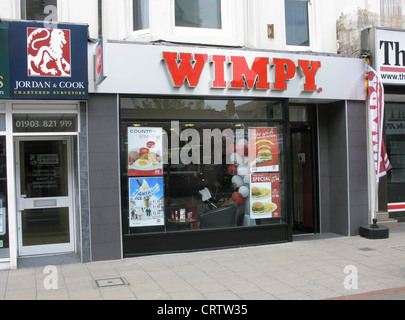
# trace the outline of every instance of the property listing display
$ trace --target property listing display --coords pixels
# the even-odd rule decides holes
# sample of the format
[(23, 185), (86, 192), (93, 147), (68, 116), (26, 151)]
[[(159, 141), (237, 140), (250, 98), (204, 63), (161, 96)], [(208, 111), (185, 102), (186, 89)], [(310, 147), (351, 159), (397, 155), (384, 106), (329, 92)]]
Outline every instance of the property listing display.
[(273, 127), (267, 127), (263, 128), (249, 128), (249, 154), (250, 182), (250, 219), (276, 218), (281, 217), (280, 198), (280, 185), (279, 162), (278, 129)]
[(129, 226), (134, 227), (157, 226), (164, 225), (164, 200), (163, 177), (140, 177), (138, 178), (130, 178), (129, 181)]

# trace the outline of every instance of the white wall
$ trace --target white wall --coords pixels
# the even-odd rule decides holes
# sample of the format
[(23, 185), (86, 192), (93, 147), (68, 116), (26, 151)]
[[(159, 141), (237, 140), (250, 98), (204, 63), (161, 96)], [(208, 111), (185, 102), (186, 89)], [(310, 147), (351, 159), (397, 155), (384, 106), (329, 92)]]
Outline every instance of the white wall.
[(20, 17), (20, 1), (12, 0), (0, 0), (0, 18), (5, 19), (19, 19)]
[(365, 10), (376, 13), (379, 13), (379, 6), (380, 0), (338, 0), (340, 1), (335, 1), (335, 6), (336, 18), (337, 18), (342, 15), (357, 11), (358, 10)]
[[(286, 44), (284, 0), (269, 1), (267, 0), (257, 0), (255, 1), (247, 1), (247, 17), (248, 23), (247, 27), (250, 31), (246, 40), (246, 45), (256, 48), (282, 50), (305, 51), (309, 51), (336, 53), (336, 20), (334, 12), (335, 0), (311, 0), (308, 5), (310, 25), (310, 47), (286, 46)], [(267, 37), (267, 24), (274, 24), (274, 40)]]
[[(223, 30), (192, 28), (174, 28), (174, 0), (150, 0), (150, 29), (134, 32), (132, 30), (132, 0), (103, 0), (103, 33), (109, 40), (158, 41), (167, 41), (183, 43), (206, 44), (225, 46), (243, 46), (247, 47), (274, 50), (308, 51), (336, 53), (336, 19), (343, 13), (348, 13), (358, 8), (378, 11), (378, 0), (309, 0), (310, 29), (310, 47), (291, 47), (286, 45), (284, 0), (223, 0)], [(84, 23), (88, 24), (90, 37), (98, 38), (98, 0), (58, 0), (58, 9), (59, 21), (63, 22)], [(4, 19), (20, 19), (20, 0), (0, 0), (0, 17)], [(267, 35), (267, 24), (274, 24), (274, 39), (269, 39)]]
[(91, 38), (98, 38), (98, 0), (58, 0), (58, 19), (60, 22), (83, 23), (89, 25), (89, 34)]
[[(89, 36), (93, 38), (98, 38), (98, 19), (97, 0), (58, 0), (57, 6), (58, 8), (58, 22), (80, 23), (87, 24), (89, 25)], [(21, 11), (20, 0), (0, 0), (0, 18), (4, 19), (15, 20), (21, 19)]]

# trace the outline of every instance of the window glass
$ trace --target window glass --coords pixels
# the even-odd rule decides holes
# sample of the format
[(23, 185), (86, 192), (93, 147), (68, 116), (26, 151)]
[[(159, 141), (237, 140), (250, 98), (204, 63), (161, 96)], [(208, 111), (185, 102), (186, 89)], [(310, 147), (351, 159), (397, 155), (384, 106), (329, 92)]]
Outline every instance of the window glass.
[(308, 106), (296, 106), (290, 105), (289, 108), (289, 120), (292, 122), (311, 122), (315, 120), (314, 117), (314, 111), (312, 107)]
[[(194, 120), (176, 119), (176, 112), (172, 113), (173, 117), (162, 121), (136, 119), (137, 109), (132, 109), (131, 114), (121, 106), (121, 156), (122, 208), (124, 232), (131, 233), (186, 231), (210, 228), (247, 227), (265, 224), (275, 224), (285, 222), (284, 162), (283, 125), (276, 121), (268, 122), (265, 117), (248, 120), (229, 119), (225, 121), (215, 118), (197, 120), (200, 110), (194, 110)], [(191, 103), (199, 100), (161, 99), (170, 109), (171, 103)], [(157, 117), (156, 111), (152, 109), (148, 111), (150, 117)], [(260, 104), (250, 104), (260, 109)], [(200, 100), (203, 106), (208, 100)], [(234, 101), (237, 106), (240, 101)]]
[(262, 101), (240, 100), (208, 100), (186, 99), (170, 99), (148, 98), (134, 98), (121, 98), (121, 117), (128, 118), (150, 119), (155, 117), (171, 119), (175, 118), (180, 119), (263, 119), (267, 118), (282, 119), (282, 104), (278, 101)]
[(221, 0), (175, 0), (175, 25), (182, 27), (189, 27), (206, 28), (221, 29)]
[(6, 129), (5, 118), (5, 114), (0, 114), (0, 131), (5, 131)]
[(388, 186), (388, 203), (405, 202), (405, 193), (402, 191), (405, 190), (405, 104), (391, 103), (386, 103), (386, 145), (387, 151), (392, 167), (392, 169), (388, 171)]
[[(57, 14), (56, 10), (57, 4), (57, 0), (21, 0), (22, 17), (23, 19), (30, 20), (42, 21), (51, 14), (53, 15), (53, 20), (58, 20), (54, 18), (56, 18)], [(53, 6), (53, 10), (51, 7), (48, 7), (46, 11), (45, 9), (47, 6)]]
[(149, 27), (149, 0), (133, 0), (133, 29), (136, 30), (148, 29)]
[(306, 46), (310, 46), (309, 35), (308, 6), (308, 0), (285, 0), (285, 10), (286, 32), (286, 41), (287, 45)]

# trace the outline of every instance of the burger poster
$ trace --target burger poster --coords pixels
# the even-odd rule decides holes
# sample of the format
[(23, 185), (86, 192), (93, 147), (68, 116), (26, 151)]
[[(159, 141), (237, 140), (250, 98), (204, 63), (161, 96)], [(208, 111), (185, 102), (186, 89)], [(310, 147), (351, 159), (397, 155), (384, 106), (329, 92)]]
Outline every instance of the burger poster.
[(280, 202), (280, 184), (279, 173), (255, 173), (251, 175), (250, 192), (250, 219), (277, 218), (281, 217)]
[(278, 138), (278, 129), (271, 127), (267, 127), (263, 128), (249, 128), (249, 165), (251, 173), (260, 172), (275, 172), (279, 171), (279, 161)]
[(163, 176), (163, 162), (162, 160), (163, 144), (162, 140), (163, 132), (162, 128), (140, 127), (128, 127), (128, 176)]

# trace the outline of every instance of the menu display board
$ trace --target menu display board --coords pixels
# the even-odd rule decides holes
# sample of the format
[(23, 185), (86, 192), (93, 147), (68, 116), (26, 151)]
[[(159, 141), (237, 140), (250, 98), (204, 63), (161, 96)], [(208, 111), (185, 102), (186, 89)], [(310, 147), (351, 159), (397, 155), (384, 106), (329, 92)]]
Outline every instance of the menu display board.
[(134, 227), (157, 226), (164, 225), (164, 202), (163, 181), (163, 177), (141, 177), (137, 178), (129, 178), (129, 226)]
[(278, 128), (274, 127), (259, 127), (257, 128), (249, 128), (248, 137), (249, 135), (249, 154), (250, 186), (250, 208), (249, 210), (251, 219), (276, 218), (280, 218), (281, 214), (279, 160)]
[(271, 127), (265, 127), (261, 128), (249, 128), (249, 165), (251, 173), (260, 172), (279, 172), (279, 161), (278, 138), (278, 132), (277, 128)]
[(163, 164), (162, 157), (163, 147), (162, 138), (163, 132), (162, 128), (138, 127), (128, 127), (128, 176), (163, 176)]
[(250, 194), (251, 198), (250, 207), (250, 219), (277, 218), (281, 217), (280, 204), (280, 184), (279, 173), (255, 173), (251, 175), (250, 188)]

